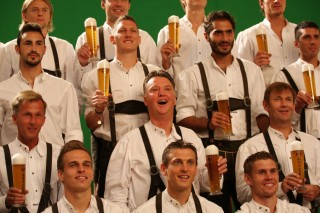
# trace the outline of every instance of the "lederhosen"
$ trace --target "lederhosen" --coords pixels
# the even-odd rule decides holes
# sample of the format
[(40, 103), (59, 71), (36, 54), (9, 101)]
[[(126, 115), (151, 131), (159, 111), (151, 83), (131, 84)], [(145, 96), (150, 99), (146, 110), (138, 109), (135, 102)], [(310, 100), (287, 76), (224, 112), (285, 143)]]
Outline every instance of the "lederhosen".
[[(100, 197), (95, 197), (96, 199), (96, 201), (99, 213), (104, 213), (103, 205), (102, 201)], [(59, 212), (58, 208), (57, 203), (54, 203), (52, 206), (52, 212), (55, 213), (59, 213)]]
[[(99, 40), (100, 56), (100, 60), (102, 60), (106, 58), (105, 56), (105, 52), (104, 39), (103, 26), (100, 26), (99, 29)], [(140, 62), (141, 60), (140, 49), (138, 45), (137, 53), (137, 57)], [(109, 62), (113, 60), (114, 59), (110, 59), (108, 60)]]
[[(39, 213), (43, 211), (48, 207), (51, 206), (52, 203), (50, 199), (51, 189), (50, 181), (51, 177), (52, 163), (52, 144), (46, 142), (47, 152), (46, 169), (45, 182), (40, 200), (38, 210), (37, 212)], [(13, 183), (12, 166), (10, 150), (8, 145), (4, 145), (3, 147), (4, 151), (6, 164), (9, 187), (13, 187)], [(10, 211), (12, 213), (18, 213), (19, 211), (22, 213), (29, 213), (28, 209), (24, 206), (22, 207), (12, 207)]]
[[(156, 212), (158, 213), (162, 213), (162, 192), (156, 195)], [(202, 213), (202, 209), (199, 198), (197, 196), (194, 191), (193, 193), (192, 191), (192, 194), (194, 201), (196, 209), (196, 213)]]
[[(145, 128), (143, 124), (142, 126), (139, 127), (139, 128), (142, 138), (148, 157), (150, 168), (151, 182), (148, 196), (148, 200), (152, 197), (156, 195), (157, 195), (159, 189), (161, 192), (165, 190), (165, 185), (162, 180), (159, 173), (159, 170), (156, 164), (151, 146), (150, 141), (149, 139)], [(174, 125), (177, 133), (181, 138), (182, 141), (182, 135), (180, 127), (176, 125)]]
[[(208, 196), (207, 193), (201, 194), (209, 200), (217, 204), (223, 208), (224, 212), (229, 212), (229, 206), (230, 194), (234, 202), (236, 209), (240, 209), (241, 204), (238, 202), (236, 193), (235, 180), (235, 162), (237, 151), (240, 146), (245, 140), (237, 140), (232, 141), (224, 140), (218, 140), (214, 139), (214, 131), (208, 128), (208, 139), (202, 139), (204, 146), (214, 144), (218, 147), (219, 151), (219, 155), (224, 156), (228, 161), (227, 167), (228, 171), (224, 176), (224, 182), (222, 190), (223, 194), (216, 196)], [(248, 84), (247, 78), (243, 63), (240, 59), (236, 58), (239, 64), (243, 82), (244, 92), (244, 99), (229, 98), (230, 107), (230, 111), (245, 109), (246, 121), (247, 138), (251, 137), (251, 100), (249, 95)], [(210, 120), (212, 116), (212, 111), (218, 111), (217, 101), (212, 101), (209, 89), (208, 83), (203, 64), (200, 62), (198, 65), (200, 72), (205, 95), (208, 120)]]
[[(263, 135), (270, 154), (274, 157), (279, 168), (279, 182), (281, 182), (284, 180), (285, 176), (282, 170), (281, 171), (281, 166), (279, 162), (275, 151), (268, 131), (264, 131), (266, 132), (263, 132)], [(289, 192), (288, 190), (287, 196), (288, 198), (290, 203), (295, 203), (302, 206), (303, 200), (303, 196), (301, 193), (297, 193), (296, 199), (293, 193), (294, 192), (290, 190)], [(312, 207), (311, 212), (314, 212), (317, 213), (319, 208), (315, 207), (315, 202), (313, 201), (311, 201), (311, 205)], [(306, 180), (306, 184), (310, 184), (310, 180), (308, 172), (308, 170), (306, 170), (304, 171)], [(307, 165), (306, 160), (304, 155), (304, 168), (308, 168)], [(296, 137), (297, 142), (302, 140), (298, 137)], [(295, 131), (297, 135), (299, 133)]]
[[(105, 186), (106, 173), (110, 158), (113, 150), (117, 142), (116, 137), (115, 114), (119, 113), (124, 114), (133, 115), (143, 113), (148, 113), (147, 107), (146, 107), (143, 102), (135, 100), (130, 100), (115, 104), (113, 101), (112, 97), (110, 98), (108, 107), (109, 115), (110, 129), (111, 137), (111, 141), (104, 140), (103, 138), (99, 138), (92, 134), (94, 139), (97, 143), (97, 155), (98, 161), (96, 166), (95, 175), (95, 181), (98, 182), (98, 187), (97, 194), (100, 198), (104, 196)], [(147, 76), (149, 72), (148, 68), (145, 64), (141, 63), (143, 67), (144, 74)], [(112, 94), (111, 83), (109, 81), (109, 90)]]
[(47, 69), (43, 69), (45, 72), (49, 74), (57, 77), (60, 78), (62, 77), (62, 73), (60, 69), (60, 67), (58, 55), (56, 47), (54, 42), (52, 38), (50, 36), (49, 39), (51, 46), (54, 59), (55, 67), (55, 71), (52, 71)]
[[(284, 73), (290, 85), (294, 90), (296, 93), (297, 95), (299, 91), (299, 90), (297, 86), (289, 72), (284, 68), (280, 71), (282, 71)], [(305, 112), (305, 108), (303, 108), (300, 115), (300, 129), (302, 132), (306, 132), (306, 127)]]

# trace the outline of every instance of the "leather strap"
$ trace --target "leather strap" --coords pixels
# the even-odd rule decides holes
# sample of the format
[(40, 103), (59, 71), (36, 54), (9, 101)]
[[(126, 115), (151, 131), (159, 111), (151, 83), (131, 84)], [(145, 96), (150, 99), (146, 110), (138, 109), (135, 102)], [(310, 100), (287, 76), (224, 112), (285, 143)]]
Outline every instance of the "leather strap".
[(59, 213), (57, 203), (54, 203), (52, 206), (52, 213)]
[(103, 204), (101, 198), (96, 196), (95, 199), (96, 197), (97, 208), (98, 206), (99, 213), (104, 213)]
[(55, 71), (51, 71), (46, 69), (43, 70), (45, 71), (49, 74), (60, 78), (62, 77), (62, 73), (61, 73), (59, 60), (57, 51), (56, 46), (52, 38), (50, 36), (49, 39), (51, 46), (54, 59), (55, 67)]
[[(287, 79), (290, 85), (294, 90), (296, 93), (297, 95), (299, 91), (299, 90), (295, 82), (290, 74), (287, 69), (283, 68), (281, 71), (283, 72)], [(303, 108), (300, 115), (300, 129), (302, 132), (306, 132), (306, 127), (305, 112), (305, 108)]]

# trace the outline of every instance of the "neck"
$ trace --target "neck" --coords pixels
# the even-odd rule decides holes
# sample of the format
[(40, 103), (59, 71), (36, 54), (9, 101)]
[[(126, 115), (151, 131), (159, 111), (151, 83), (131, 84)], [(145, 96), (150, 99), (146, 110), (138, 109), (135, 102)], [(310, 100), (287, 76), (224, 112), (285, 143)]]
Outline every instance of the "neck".
[(69, 191), (69, 190), (65, 188), (65, 196), (68, 201), (72, 204), (76, 211), (77, 212), (81, 213), (86, 211), (88, 208), (90, 204), (91, 198), (91, 194), (90, 187), (87, 191), (81, 192), (77, 192)]
[(33, 88), (35, 78), (42, 73), (41, 65), (39, 62), (39, 64), (35, 66), (31, 66), (24, 64), (23, 65), (20, 61), (20, 70), (21, 72), (23, 77), (28, 81), (32, 88)]
[(130, 52), (121, 52), (117, 50), (115, 57), (122, 63), (123, 67), (129, 70), (131, 68), (136, 65), (137, 61), (138, 61), (137, 56), (137, 50)]
[(187, 203), (191, 193), (191, 188), (190, 188), (186, 190), (180, 191), (176, 191), (172, 189), (171, 190), (171, 186), (170, 188), (168, 183), (167, 191), (170, 196), (176, 200), (182, 205), (186, 204)]
[(109, 19), (108, 18), (107, 16), (106, 23), (112, 28), (113, 28), (115, 23), (116, 22)]
[(38, 138), (27, 140), (24, 139), (18, 135), (18, 139), (19, 141), (27, 146), (28, 146), (29, 150), (31, 150), (38, 145), (39, 139), (40, 138)]
[(48, 32), (47, 28), (42, 28), (41, 30), (44, 37), (46, 37), (48, 33)]
[(171, 134), (173, 121), (172, 122), (173, 118), (172, 120), (173, 117), (169, 118), (156, 118), (156, 119), (150, 116), (150, 120), (152, 124), (156, 126), (165, 130), (167, 138), (170, 134)]
[(253, 195), (253, 200), (261, 205), (268, 207), (270, 209), (270, 213), (274, 213), (276, 210), (277, 199), (276, 195), (271, 197), (265, 198), (267, 197), (259, 198)]
[(215, 53), (213, 53), (211, 54), (215, 61), (218, 66), (225, 72), (226, 72), (227, 67), (232, 64), (233, 60), (233, 57), (230, 52), (229, 54), (225, 56), (223, 55), (219, 55)]
[(192, 23), (192, 28), (195, 33), (196, 33), (198, 28), (204, 21), (205, 14), (205, 10), (203, 8), (195, 9), (186, 8), (186, 16), (188, 20)]
[(270, 122), (270, 127), (271, 127), (276, 130), (281, 132), (284, 136), (287, 140), (292, 131), (291, 122), (290, 124), (286, 123), (275, 123), (271, 121)]
[(284, 16), (284, 14), (279, 14), (281, 15), (268, 15), (267, 14), (266, 19), (270, 22), (271, 26), (280, 25), (278, 24), (283, 25), (285, 26), (286, 25), (286, 21), (284, 20), (286, 20)]
[(310, 57), (312, 58), (303, 55), (302, 56), (300, 52), (301, 58), (302, 60), (313, 65), (314, 67), (315, 68), (319, 66), (319, 60), (317, 56)]

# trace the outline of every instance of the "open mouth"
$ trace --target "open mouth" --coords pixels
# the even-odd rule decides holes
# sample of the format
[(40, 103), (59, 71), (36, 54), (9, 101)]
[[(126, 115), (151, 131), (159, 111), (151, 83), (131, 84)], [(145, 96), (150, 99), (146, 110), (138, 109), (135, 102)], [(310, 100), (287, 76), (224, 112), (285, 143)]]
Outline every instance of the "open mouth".
[(158, 103), (160, 105), (164, 105), (169, 101), (165, 100), (159, 100)]
[(180, 179), (187, 180), (189, 179), (189, 176), (187, 175), (180, 175), (178, 176)]
[(76, 179), (79, 180), (87, 180), (88, 178), (89, 177), (81, 176), (77, 176)]

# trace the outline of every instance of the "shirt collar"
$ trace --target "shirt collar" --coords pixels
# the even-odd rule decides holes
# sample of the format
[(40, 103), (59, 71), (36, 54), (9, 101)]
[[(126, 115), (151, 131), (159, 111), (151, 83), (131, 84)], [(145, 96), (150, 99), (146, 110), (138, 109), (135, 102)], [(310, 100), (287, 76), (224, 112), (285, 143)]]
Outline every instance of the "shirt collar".
[(138, 59), (135, 65), (128, 70), (125, 68), (123, 66), (122, 62), (116, 58), (115, 57), (111, 63), (114, 63), (116, 67), (117, 65), (120, 71), (121, 70), (125, 72), (127, 72), (131, 69), (137, 66), (138, 62), (139, 64), (140, 62)]
[(158, 134), (164, 137), (165, 137), (168, 139), (172, 138), (174, 140), (172, 141), (180, 140), (181, 138), (181, 137), (177, 132), (174, 125), (172, 123), (172, 130), (169, 136), (167, 137), (166, 134), (165, 130), (161, 128), (156, 126), (150, 121), (146, 124), (149, 125), (152, 130), (153, 131)]
[[(304, 59), (299, 58), (296, 62), (296, 64), (300, 65), (302, 67), (303, 64), (307, 64), (309, 63), (303, 60)], [(315, 67), (315, 69), (320, 68), (320, 63), (319, 64), (319, 66)], [(319, 60), (317, 61), (319, 62)]]
[[(269, 126), (268, 128), (268, 132), (278, 137), (279, 138), (283, 139), (284, 140), (288, 140), (284, 137), (283, 133)], [(300, 138), (298, 134), (296, 134), (298, 133), (294, 131), (292, 127), (291, 128), (291, 132), (288, 137), (289, 138), (298, 138), (296, 137)]]
[[(263, 25), (271, 29), (271, 23), (269, 21), (269, 19), (268, 21), (265, 17), (264, 20), (262, 22)], [(289, 20), (285, 19), (286, 27), (288, 25), (288, 21)]]
[[(192, 26), (192, 24), (188, 19), (186, 15), (184, 15), (181, 19), (184, 24), (187, 28), (192, 29), (193, 24)], [(204, 20), (200, 26), (204, 26), (204, 22), (206, 21), (206, 17), (204, 17)]]
[[(39, 75), (35, 77), (35, 81), (38, 79), (42, 81), (46, 79), (46, 77), (48, 74), (43, 71), (43, 68), (42, 71)], [(29, 83), (24, 77), (20, 69), (18, 73), (17, 73), (20, 79), (25, 82), (28, 83)]]
[[(90, 203), (88, 209), (87, 208), (86, 213), (89, 209), (90, 211), (88, 212), (98, 212), (98, 209), (96, 205), (95, 204), (96, 200), (95, 202), (95, 197), (91, 195)], [(76, 211), (73, 205), (69, 202), (65, 196), (63, 196), (62, 199), (62, 201), (64, 205), (68, 210), (68, 212), (76, 212)]]
[[(46, 156), (46, 143), (39, 138), (39, 141), (37, 145), (33, 150), (36, 150), (41, 157)], [(20, 142), (18, 138), (17, 138), (13, 141), (13, 145), (17, 147), (23, 152), (28, 153), (30, 152), (29, 147), (21, 142)]]
[(164, 192), (163, 190), (163, 198), (165, 199), (170, 203), (176, 207), (184, 206), (189, 204), (190, 203), (191, 205), (191, 202), (189, 201), (193, 200), (192, 195), (192, 193), (190, 193), (188, 200), (185, 204), (181, 205), (179, 202), (169, 195), (168, 190), (167, 192), (167, 188)]
[(251, 203), (255, 208), (256, 209), (260, 211), (261, 212), (269, 213), (270, 211), (270, 209), (269, 208), (258, 203), (253, 200), (250, 201)]

